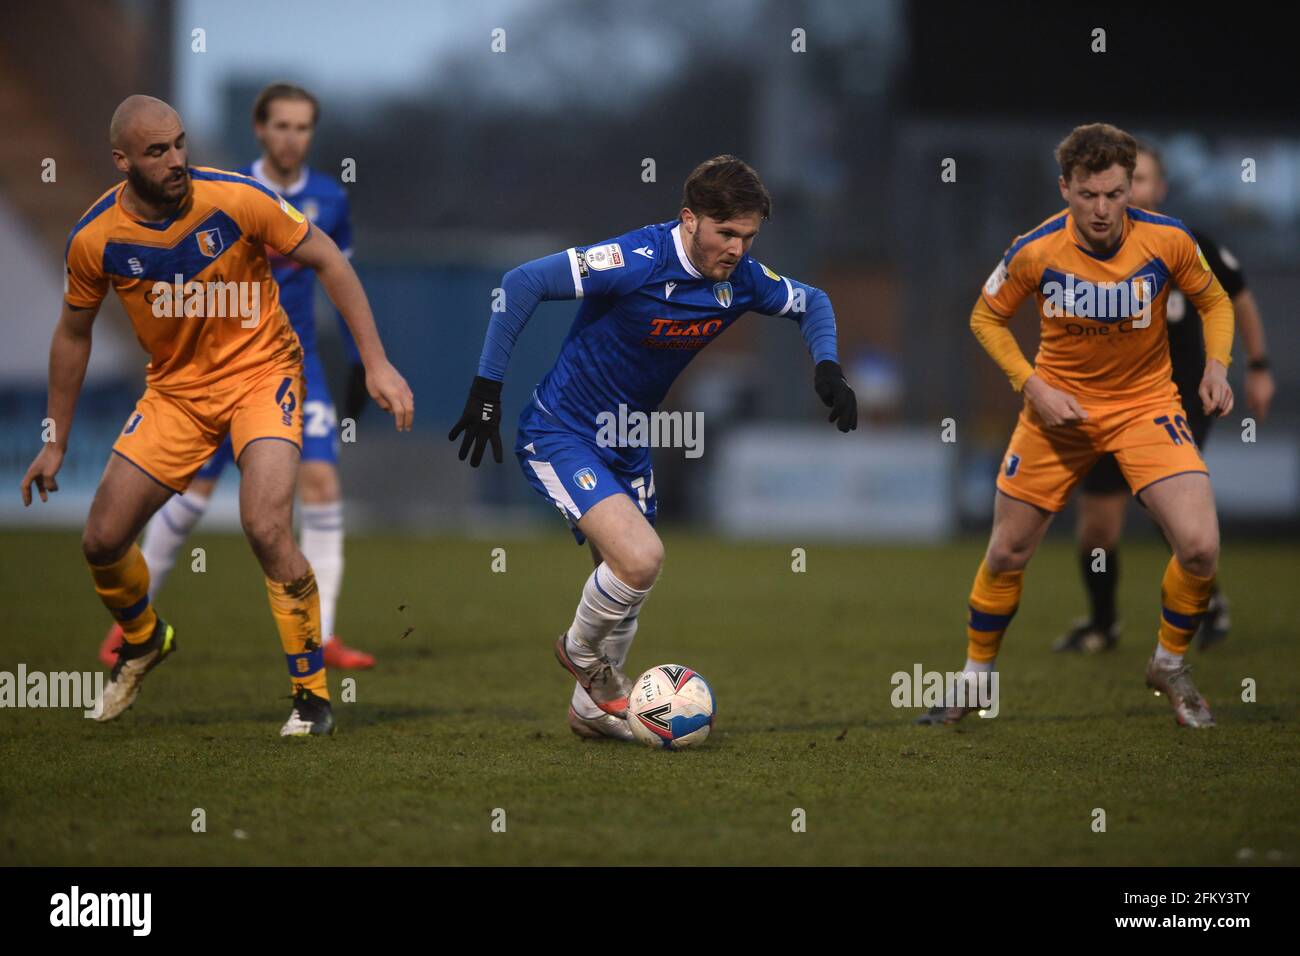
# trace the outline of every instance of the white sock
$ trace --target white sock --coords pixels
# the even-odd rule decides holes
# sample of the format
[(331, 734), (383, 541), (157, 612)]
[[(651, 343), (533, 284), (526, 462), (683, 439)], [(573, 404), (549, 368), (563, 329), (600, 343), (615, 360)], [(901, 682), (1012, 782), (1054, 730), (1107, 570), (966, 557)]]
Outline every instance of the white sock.
[(209, 500), (208, 496), (191, 492), (169, 498), (148, 523), (142, 544), (142, 553), (148, 567), (150, 579), (148, 591), (149, 600), (153, 601), (165, 582), (173, 566), (178, 552), (191, 530), (208, 508)]
[[(620, 668), (625, 662), (638, 626), (638, 616), (642, 599), (630, 612), (628, 616), (613, 629), (602, 645), (602, 651), (611, 663)], [(591, 699), (581, 685), (576, 682), (570, 702), (576, 713), (585, 718), (597, 718), (604, 713)]]
[(601, 647), (602, 654), (615, 666), (621, 668), (625, 663), (637, 630), (639, 618), (640, 606), (644, 603), (644, 599), (630, 610), (629, 615), (614, 628), (607, 637)]
[(300, 547), (312, 568), (318, 586), (323, 644), (334, 640), (334, 628), (337, 602), (344, 567), (343, 548), (344, 538), (341, 501), (319, 504), (302, 504), (301, 509)]
[[(978, 661), (968, 658), (961, 674), (963, 698), (945, 700), (945, 706), (955, 706), (960, 702), (965, 706), (977, 706), (981, 700), (989, 699), (981, 694), (981, 674), (992, 674), (995, 670), (995, 660), (983, 661)], [(985, 693), (991, 693), (992, 684), (989, 678), (990, 683), (984, 683)]]
[(1181, 664), (1183, 660), (1183, 655), (1174, 653), (1169, 651), (1157, 641), (1154, 658), (1164, 664), (1174, 665)]
[(617, 625), (638, 607), (648, 594), (650, 589), (640, 590), (630, 587), (615, 576), (606, 563), (602, 562), (593, 571), (586, 581), (574, 620), (567, 632), (566, 647), (571, 658), (580, 666), (590, 666), (603, 654), (601, 646)]

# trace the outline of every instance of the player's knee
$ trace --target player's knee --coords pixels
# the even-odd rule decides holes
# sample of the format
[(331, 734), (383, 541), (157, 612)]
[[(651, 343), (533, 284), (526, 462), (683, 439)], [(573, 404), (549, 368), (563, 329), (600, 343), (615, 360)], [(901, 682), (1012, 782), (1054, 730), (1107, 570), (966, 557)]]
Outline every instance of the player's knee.
[(1001, 540), (991, 542), (985, 556), (986, 567), (993, 573), (1001, 573), (1022, 570), (1026, 567), (1033, 552), (1033, 544)]
[(270, 512), (260, 511), (241, 515), (241, 523), (246, 537), (257, 554), (262, 555), (273, 554), (292, 540), (290, 525), (288, 517)]
[(1180, 542), (1177, 551), (1179, 563), (1190, 573), (1199, 577), (1210, 577), (1216, 572), (1219, 548), (1218, 535), (1212, 532), (1197, 532)]
[(657, 536), (653, 537), (631, 549), (620, 559), (616, 574), (627, 585), (638, 590), (644, 590), (653, 586), (662, 568), (665, 555), (664, 547)]
[(124, 555), (130, 546), (130, 542), (123, 542), (108, 534), (101, 528), (88, 524), (83, 534), (82, 543), (83, 555), (88, 563), (101, 566), (114, 563)]

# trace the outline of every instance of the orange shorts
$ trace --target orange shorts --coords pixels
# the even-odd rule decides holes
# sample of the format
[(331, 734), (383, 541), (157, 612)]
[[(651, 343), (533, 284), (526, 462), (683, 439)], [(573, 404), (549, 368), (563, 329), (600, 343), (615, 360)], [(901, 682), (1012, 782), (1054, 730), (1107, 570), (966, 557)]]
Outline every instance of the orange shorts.
[(1093, 406), (1086, 408), (1090, 418), (1078, 424), (1049, 428), (1026, 402), (1010, 441), (998, 475), (997, 489), (1008, 496), (1056, 513), (1062, 509), (1073, 489), (1103, 453), (1112, 453), (1136, 498), (1151, 484), (1182, 473), (1208, 473), (1188, 426), (1183, 408), (1176, 397), (1146, 405), (1109, 408)]
[(198, 398), (178, 398), (147, 387), (113, 446), (113, 451), (165, 486), (179, 493), (186, 489), (194, 475), (219, 447), (229, 433), (236, 462), (249, 442), (264, 439), (278, 439), (290, 442), (301, 450), (302, 406), (305, 390), (301, 363), (274, 365), (252, 377), (244, 377), (212, 389)]

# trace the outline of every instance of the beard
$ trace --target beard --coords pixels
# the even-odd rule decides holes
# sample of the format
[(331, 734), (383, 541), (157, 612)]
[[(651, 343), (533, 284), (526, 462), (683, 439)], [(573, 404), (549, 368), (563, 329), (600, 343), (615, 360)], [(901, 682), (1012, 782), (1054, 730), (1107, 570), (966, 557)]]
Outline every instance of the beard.
[(715, 281), (728, 280), (735, 266), (729, 267), (716, 260), (706, 266), (709, 260), (699, 241), (698, 234), (690, 240), (689, 257), (704, 276)]
[(277, 173), (284, 174), (290, 173), (300, 168), (305, 158), (305, 154), (302, 150), (288, 149), (283, 149), (277, 153), (270, 153), (269, 158)]
[[(184, 197), (184, 191), (177, 195), (172, 195), (167, 191), (169, 187), (167, 183), (155, 183), (147, 179), (136, 166), (130, 166), (126, 174), (127, 179), (132, 188), (141, 199), (152, 204), (160, 206), (170, 206), (179, 203)], [(188, 188), (188, 170), (183, 175), (181, 182)]]

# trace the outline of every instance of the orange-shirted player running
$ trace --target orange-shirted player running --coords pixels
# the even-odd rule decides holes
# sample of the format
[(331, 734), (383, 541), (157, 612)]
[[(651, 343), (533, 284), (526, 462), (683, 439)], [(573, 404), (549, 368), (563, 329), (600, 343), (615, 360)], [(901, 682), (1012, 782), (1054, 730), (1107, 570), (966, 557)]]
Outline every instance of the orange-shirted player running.
[(100, 721), (115, 719), (135, 702), (143, 677), (175, 649), (174, 629), (156, 614), (148, 598), (148, 570), (135, 539), (147, 521), (171, 495), (182, 491), (229, 433), (241, 474), (241, 525), (261, 565), (291, 677), (294, 705), (282, 735), (328, 734), (334, 727), (322, 657), (318, 592), (312, 570), (292, 537), (292, 507), (301, 447), (303, 388), (302, 349), (281, 306), (267, 258), (267, 246), (314, 270), (354, 336), (366, 369), (368, 391), (380, 406), (394, 415), (399, 430), (410, 430), (414, 411), (411, 390), (384, 353), (364, 291), (351, 266), (331, 239), (255, 178), (189, 165), (183, 123), (169, 104), (138, 94), (120, 103), (109, 126), (113, 160), (127, 179), (104, 194), (75, 225), (68, 241), (66, 295), (51, 347), (48, 413), (54, 438), (42, 448), (21, 482), (24, 505), (30, 505), (34, 484), (43, 502), (55, 490), (90, 352), (92, 323), (111, 284), (123, 304), (141, 344), (150, 354), (146, 389), (115, 443), (89, 513), (82, 548), (99, 596), (126, 634), (101, 702)]
[[(992, 670), (1002, 637), (1018, 606), (1024, 570), (1055, 513), (1062, 509), (1073, 487), (1104, 452), (1113, 453), (1135, 496), (1158, 520), (1175, 552), (1164, 573), (1156, 648), (1146, 668), (1147, 686), (1168, 696), (1180, 725), (1213, 727), (1213, 716), (1191, 679), (1182, 659), (1210, 596), (1217, 567), (1219, 533), (1210, 479), (1192, 436), (1172, 376), (1164, 308), (1173, 285), (1192, 301), (1204, 322), (1206, 363), (1198, 394), (1206, 414), (1227, 415), (1234, 402), (1226, 377), (1233, 334), (1233, 306), (1187, 228), (1178, 220), (1127, 205), (1138, 145), (1129, 134), (1108, 124), (1092, 124), (1075, 128), (1057, 148), (1061, 194), (1069, 207), (1015, 240), (988, 280), (970, 318), (974, 334), (1027, 399), (999, 471), (992, 535), (969, 598), (967, 686)], [(1041, 347), (1031, 367), (1006, 326), (1019, 304), (1033, 294), (1041, 320)], [(917, 723), (953, 723), (977, 707), (969, 696), (929, 710)]]

